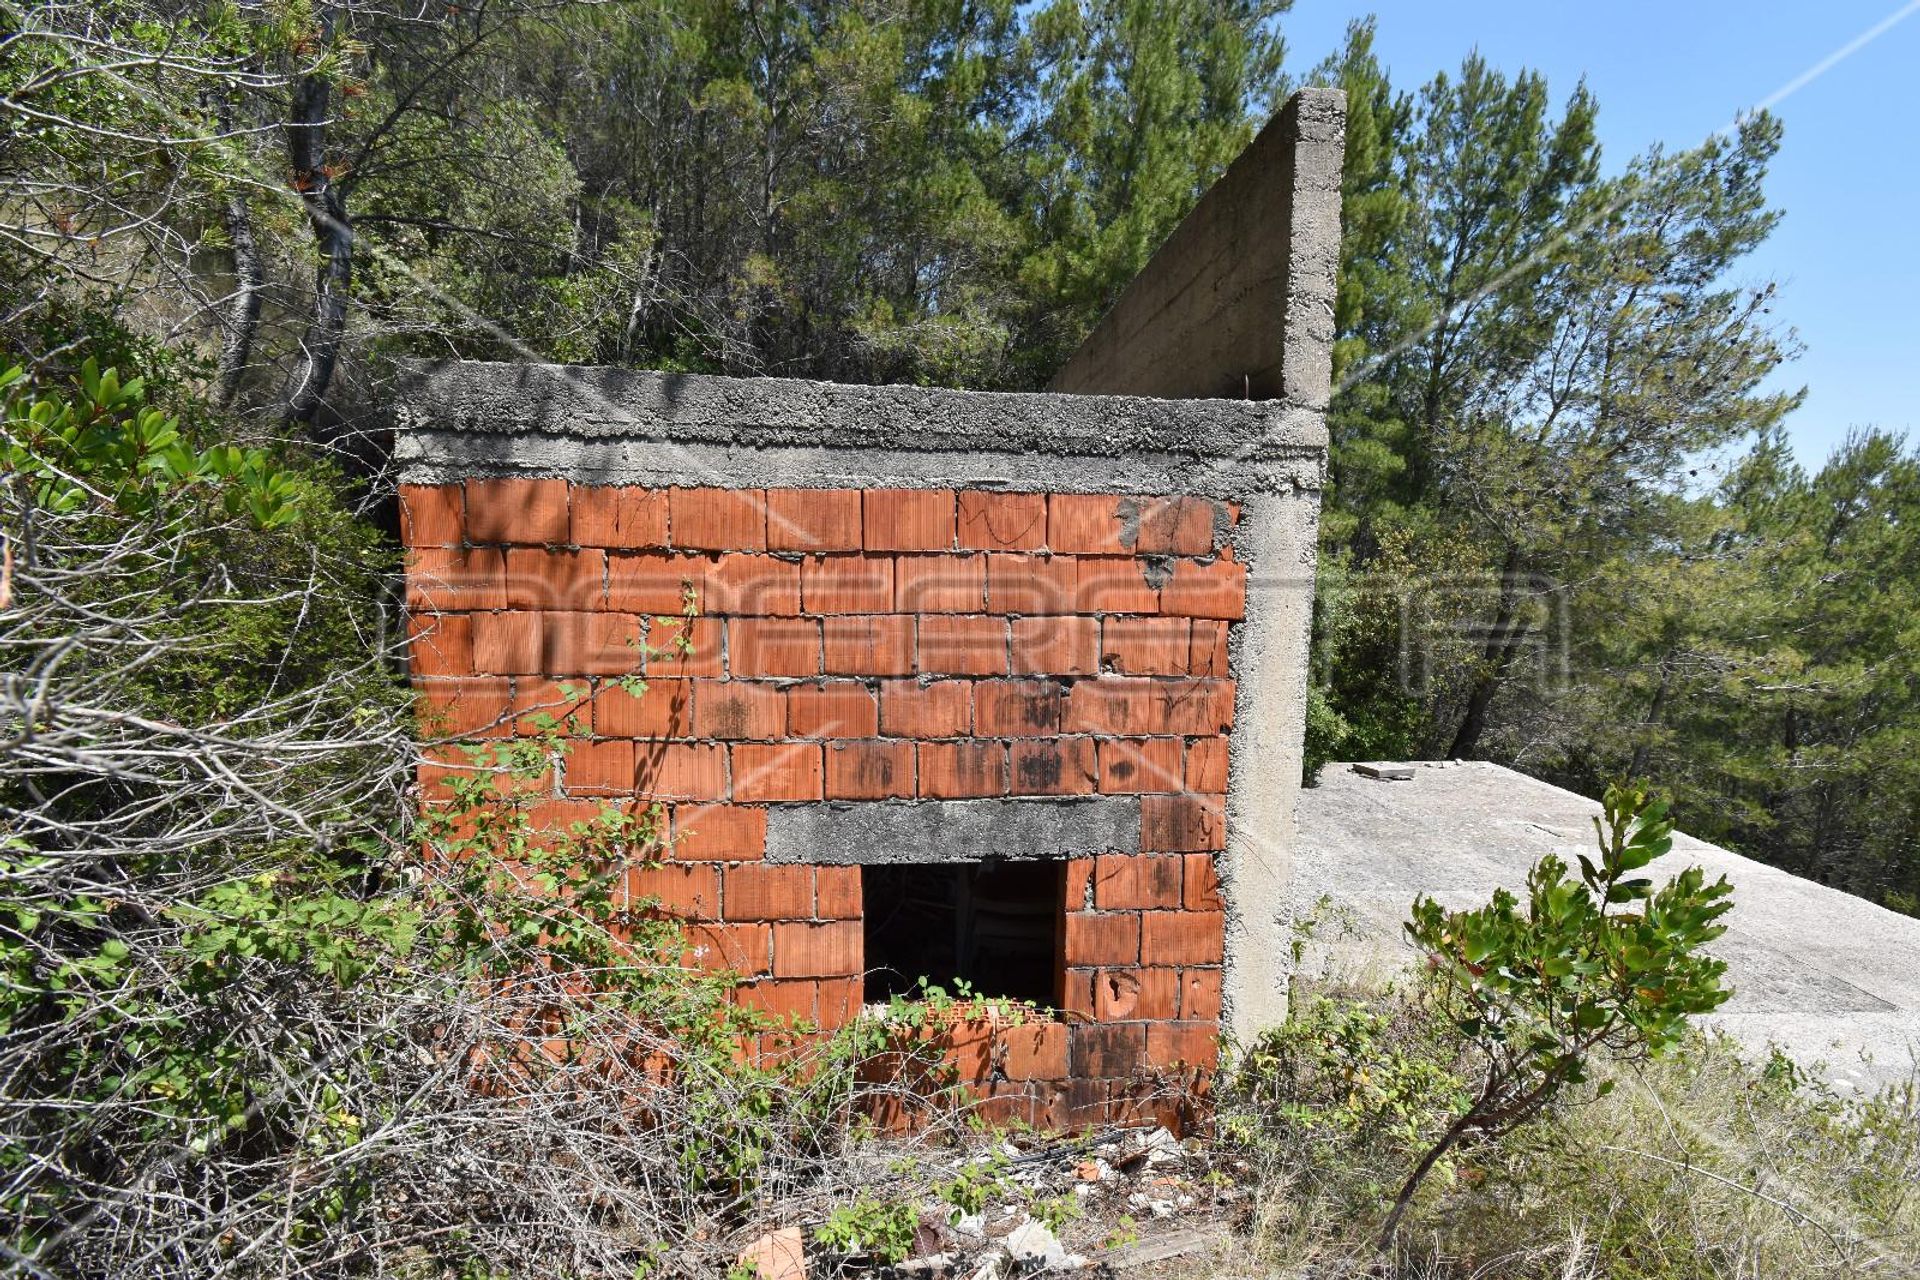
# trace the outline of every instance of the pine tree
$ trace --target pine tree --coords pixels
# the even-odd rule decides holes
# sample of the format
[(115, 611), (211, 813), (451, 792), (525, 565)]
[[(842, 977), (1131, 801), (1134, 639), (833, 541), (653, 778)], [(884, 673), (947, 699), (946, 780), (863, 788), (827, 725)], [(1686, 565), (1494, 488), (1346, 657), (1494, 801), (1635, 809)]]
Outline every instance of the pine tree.
[[(1756, 116), (1735, 134), (1671, 156), (1652, 150), (1611, 179), (1601, 174), (1593, 97), (1580, 86), (1554, 118), (1543, 79), (1525, 72), (1510, 81), (1474, 56), (1411, 99), (1395, 99), (1371, 57), (1368, 29), (1356, 27), (1344, 57), (1332, 68), (1360, 104), (1349, 156), (1339, 392), (1333, 415), (1335, 480), (1327, 557), (1352, 582), (1385, 565), (1412, 593), (1423, 576), (1434, 584), (1425, 602), (1440, 635), (1423, 655), (1432, 678), (1411, 694), (1424, 708), (1425, 728), (1398, 733), (1408, 750), (1463, 756), (1511, 750), (1506, 724), (1539, 725), (1546, 690), (1517, 678), (1543, 645), (1561, 646), (1571, 591), (1621, 551), (1674, 537), (1672, 503), (1697, 456), (1751, 438), (1779, 420), (1795, 400), (1757, 390), (1793, 346), (1767, 319), (1771, 289), (1730, 289), (1725, 276), (1775, 225), (1760, 188), (1780, 135), (1776, 121)], [(1369, 712), (1336, 695), (1329, 707), (1349, 729), (1380, 720), (1382, 698), (1368, 693)], [(1402, 638), (1347, 636), (1352, 654), (1399, 654)], [(1335, 674), (1328, 685), (1361, 690), (1400, 673)]]

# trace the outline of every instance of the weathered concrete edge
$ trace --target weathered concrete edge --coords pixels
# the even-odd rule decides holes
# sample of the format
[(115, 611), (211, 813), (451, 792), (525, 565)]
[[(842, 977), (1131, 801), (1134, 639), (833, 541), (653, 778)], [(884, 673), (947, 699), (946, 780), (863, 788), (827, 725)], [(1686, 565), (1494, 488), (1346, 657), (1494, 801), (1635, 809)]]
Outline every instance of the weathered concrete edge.
[(1296, 804), (1301, 784), (1319, 506), (1317, 491), (1259, 495), (1247, 501), (1235, 537), (1237, 555), (1249, 565), (1246, 619), (1234, 629), (1230, 664), (1236, 679), (1235, 720), (1230, 740), (1225, 852), (1219, 864), (1226, 911), (1223, 1023), (1242, 1044), (1286, 1017), (1289, 968), (1289, 911), (1296, 837)]
[(1190, 458), (1283, 459), (1325, 451), (1327, 436), (1317, 417), (1283, 401), (1163, 400), (1139, 397), (964, 391), (902, 386), (859, 386), (781, 379), (744, 379), (599, 367), (444, 361), (403, 364), (395, 390), (399, 437), (463, 435), (552, 439), (557, 469), (583, 444), (621, 440), (651, 444), (834, 450), (958, 451), (1117, 459), (1152, 453)]
[(911, 450), (881, 448), (788, 447), (672, 442), (633, 438), (586, 438), (552, 433), (501, 434), (417, 429), (398, 438), (394, 452), (401, 483), (448, 484), (471, 478), (552, 477), (587, 484), (745, 488), (976, 488), (1037, 492), (1143, 494), (1181, 494), (1230, 499), (1268, 491), (1320, 490), (1325, 480), (1326, 456), (1323, 449), (1302, 447), (1285, 454), (1240, 462), (1163, 453), (1140, 453), (1124, 459), (959, 449)]
[(1280, 394), (1285, 400), (1319, 409), (1329, 406), (1332, 394), (1330, 352), (1336, 336), (1335, 312), (1342, 233), (1342, 179), (1346, 125), (1345, 92), (1326, 88), (1303, 90), (1290, 99), (1283, 111), (1292, 140), (1290, 190), (1283, 223), (1288, 256), (1281, 304)]
[(1137, 796), (906, 801), (834, 802), (768, 806), (765, 857), (768, 863), (835, 865), (941, 864), (999, 858), (1027, 860), (1084, 857), (1107, 852), (1136, 853), (1140, 850), (1140, 804)]

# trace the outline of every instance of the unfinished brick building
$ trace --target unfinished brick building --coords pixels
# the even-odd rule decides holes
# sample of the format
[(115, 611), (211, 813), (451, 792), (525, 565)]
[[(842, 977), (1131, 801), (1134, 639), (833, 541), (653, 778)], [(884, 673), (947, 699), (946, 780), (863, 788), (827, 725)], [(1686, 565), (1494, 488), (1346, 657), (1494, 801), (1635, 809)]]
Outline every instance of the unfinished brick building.
[[(508, 735), (532, 706), (572, 711), (578, 734), (554, 783), (557, 800), (647, 797), (670, 806), (676, 839), (667, 863), (638, 873), (638, 887), (686, 919), (705, 956), (738, 974), (740, 1002), (832, 1026), (923, 976), (1055, 1010), (961, 1063), (972, 1082), (1038, 1123), (1085, 1122), (1125, 1106), (1143, 1072), (1211, 1061), (1224, 1018), (1242, 1032), (1279, 1018), (1285, 947), (1279, 917), (1292, 839), (1328, 375), (1342, 121), (1338, 94), (1310, 91), (1289, 103), (1162, 249), (1046, 394), (1001, 394), (463, 362), (418, 367), (401, 399), (402, 506), (416, 687), (461, 734)], [(636, 698), (619, 679), (638, 670), (649, 686)]]

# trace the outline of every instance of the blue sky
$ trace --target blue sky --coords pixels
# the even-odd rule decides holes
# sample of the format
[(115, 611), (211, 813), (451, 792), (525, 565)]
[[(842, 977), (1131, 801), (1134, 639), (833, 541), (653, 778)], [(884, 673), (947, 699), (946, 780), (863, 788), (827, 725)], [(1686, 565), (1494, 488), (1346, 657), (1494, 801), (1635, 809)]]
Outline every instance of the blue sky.
[[(1776, 280), (1782, 288), (1774, 316), (1796, 329), (1807, 351), (1774, 379), (1781, 388), (1808, 387), (1807, 401), (1788, 421), (1798, 458), (1816, 467), (1854, 425), (1912, 431), (1920, 425), (1920, 115), (1911, 98), (1920, 76), (1920, 0), (1826, 0), (1819, 4), (1735, 3), (1728, 0), (1624, 0), (1576, 5), (1558, 0), (1395, 0), (1299, 0), (1283, 20), (1290, 69), (1301, 73), (1341, 45), (1348, 21), (1372, 13), (1379, 19), (1375, 49), (1398, 87), (1414, 88), (1476, 48), (1508, 74), (1527, 66), (1543, 72), (1557, 101), (1584, 75), (1600, 104), (1599, 126), (1609, 170), (1649, 145), (1692, 146), (1744, 110), (1785, 92), (1773, 109), (1786, 126), (1783, 147), (1770, 173), (1769, 198), (1787, 217), (1738, 278)], [(1823, 71), (1819, 64), (1891, 18), (1887, 29)]]

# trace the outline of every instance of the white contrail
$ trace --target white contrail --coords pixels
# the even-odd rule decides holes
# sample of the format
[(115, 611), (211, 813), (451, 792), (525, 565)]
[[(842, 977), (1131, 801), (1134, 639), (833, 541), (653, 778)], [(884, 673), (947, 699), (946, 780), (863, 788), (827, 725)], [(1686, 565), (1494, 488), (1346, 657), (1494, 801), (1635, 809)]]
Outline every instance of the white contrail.
[(1876, 40), (1899, 23), (1920, 9), (1920, 0), (1912, 0), (1896, 10), (1792, 79), (1756, 104), (1755, 110), (1769, 110), (1822, 76), (1837, 65)]

